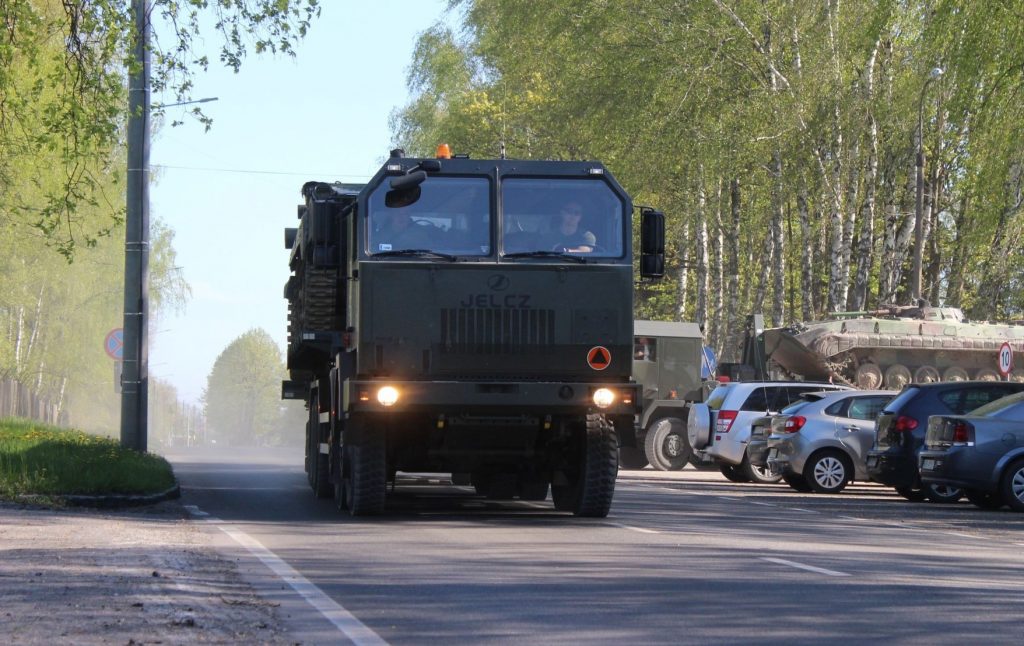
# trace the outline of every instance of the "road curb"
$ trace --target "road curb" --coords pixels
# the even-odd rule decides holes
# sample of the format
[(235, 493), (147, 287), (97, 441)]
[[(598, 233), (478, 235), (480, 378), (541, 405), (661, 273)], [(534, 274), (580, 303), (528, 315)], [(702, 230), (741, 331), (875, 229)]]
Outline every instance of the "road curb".
[(69, 507), (86, 507), (107, 509), (150, 505), (169, 500), (180, 498), (180, 486), (176, 481), (173, 486), (161, 492), (143, 495), (130, 494), (90, 495), (24, 495), (18, 497), (19, 501), (30, 503), (43, 504), (56, 502)]

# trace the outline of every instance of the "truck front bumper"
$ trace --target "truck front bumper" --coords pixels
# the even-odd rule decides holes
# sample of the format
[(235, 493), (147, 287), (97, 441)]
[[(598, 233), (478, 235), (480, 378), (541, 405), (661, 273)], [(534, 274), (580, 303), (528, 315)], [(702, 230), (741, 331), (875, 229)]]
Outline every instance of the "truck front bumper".
[[(529, 412), (533, 414), (577, 414), (582, 411), (612, 416), (639, 415), (641, 411), (639, 385), (634, 383), (530, 382), (408, 381), (376, 380), (346, 380), (341, 387), (343, 411), (349, 413), (423, 413), (440, 414), (462, 412), (513, 414)], [(599, 407), (595, 401), (595, 393), (600, 389), (608, 389), (613, 395), (613, 402), (606, 407)], [(393, 404), (387, 405), (381, 401), (381, 390), (391, 387), (396, 398)]]

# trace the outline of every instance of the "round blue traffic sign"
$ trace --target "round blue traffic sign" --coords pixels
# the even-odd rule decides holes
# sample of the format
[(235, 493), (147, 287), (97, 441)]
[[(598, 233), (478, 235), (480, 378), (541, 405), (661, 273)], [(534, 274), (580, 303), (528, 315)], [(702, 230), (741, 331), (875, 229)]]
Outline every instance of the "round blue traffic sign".
[(107, 335), (104, 342), (104, 348), (106, 352), (112, 359), (119, 360), (123, 360), (124, 348), (123, 328), (114, 328)]

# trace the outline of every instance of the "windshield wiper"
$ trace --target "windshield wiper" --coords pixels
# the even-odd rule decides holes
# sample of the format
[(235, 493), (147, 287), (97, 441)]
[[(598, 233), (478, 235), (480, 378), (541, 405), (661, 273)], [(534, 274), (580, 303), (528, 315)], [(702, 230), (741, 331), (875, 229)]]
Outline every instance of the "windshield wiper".
[(399, 250), (384, 251), (371, 254), (371, 257), (379, 258), (380, 257), (390, 257), (413, 256), (436, 258), (454, 262), (458, 261), (459, 257), (454, 255), (435, 251), (428, 249), (401, 249)]
[(558, 251), (534, 250), (536, 251), (519, 252), (504, 254), (503, 258), (516, 258), (539, 257), (555, 257), (573, 261), (579, 263), (587, 263), (586, 258), (571, 254), (566, 252)]

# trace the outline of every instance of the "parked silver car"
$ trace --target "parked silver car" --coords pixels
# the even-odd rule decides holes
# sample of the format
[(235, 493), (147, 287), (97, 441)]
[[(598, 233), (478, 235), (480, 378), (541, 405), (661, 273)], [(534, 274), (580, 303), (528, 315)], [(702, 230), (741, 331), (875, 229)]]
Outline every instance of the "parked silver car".
[(936, 415), (929, 418), (925, 441), (925, 449), (919, 454), (919, 465), (922, 481), (926, 484), (936, 484), (962, 488), (969, 501), (982, 508), (996, 509), (1008, 504), (1014, 511), (1024, 511), (1024, 393), (1017, 393), (994, 401), (976, 409), (967, 415)]
[(687, 421), (687, 435), (690, 445), (698, 456), (708, 456), (716, 462), (724, 476), (732, 481), (764, 483), (777, 482), (767, 471), (751, 467), (747, 457), (747, 444), (750, 438), (751, 421), (764, 416), (777, 413), (794, 402), (799, 401), (802, 393), (829, 390), (853, 390), (847, 386), (817, 382), (728, 382), (720, 384), (710, 393), (705, 402), (692, 404)]
[(820, 493), (839, 493), (852, 480), (867, 480), (865, 457), (875, 439), (874, 420), (896, 393), (892, 391), (872, 390), (810, 393), (771, 420), (771, 433), (767, 439), (768, 456), (767, 463), (771, 473), (780, 474), (793, 489)]

